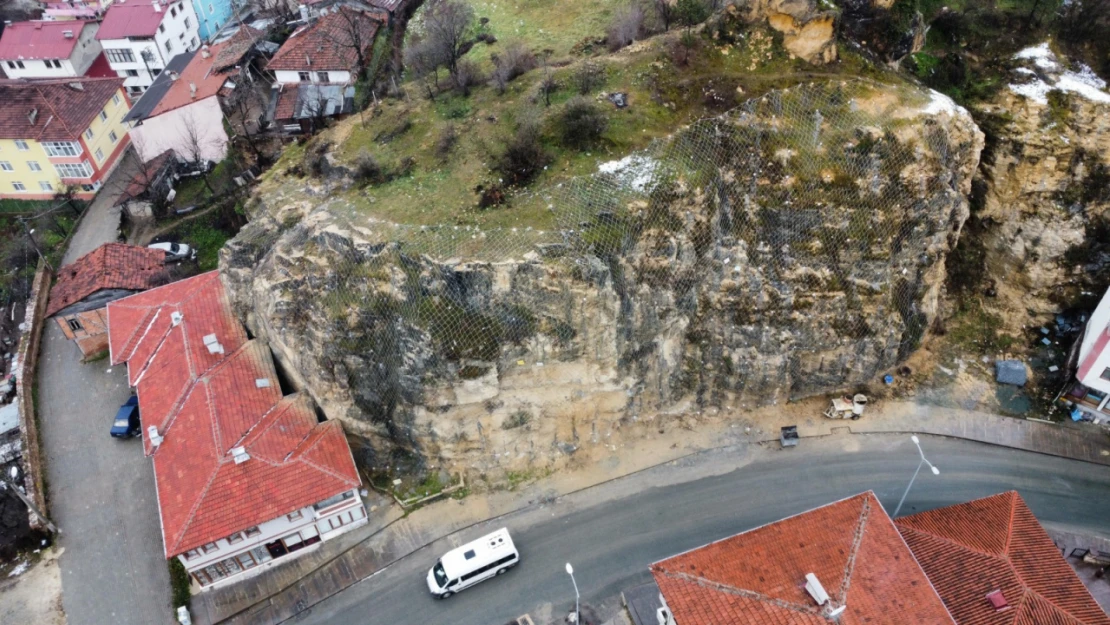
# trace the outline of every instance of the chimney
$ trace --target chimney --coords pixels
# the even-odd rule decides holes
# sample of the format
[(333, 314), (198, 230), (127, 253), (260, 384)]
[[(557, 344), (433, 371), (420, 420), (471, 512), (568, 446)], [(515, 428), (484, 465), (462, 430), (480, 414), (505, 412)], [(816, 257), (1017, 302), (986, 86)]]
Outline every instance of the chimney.
[(155, 12), (160, 13), (162, 10), (161, 6), (158, 0), (152, 0), (152, 5)]
[(71, 82), (67, 84), (71, 88), (78, 91), (84, 91), (84, 87), (82, 83), (80, 82)]
[(41, 30), (42, 28), (42, 22), (40, 21), (36, 21), (35, 24), (34, 29), (37, 30)]
[(269, 388), (272, 384), (268, 378), (256, 378), (255, 382), (256, 384), (256, 388)]
[(307, 7), (301, 3), (298, 8), (300, 15), (302, 21), (307, 22), (309, 21), (309, 15)]
[(234, 461), (236, 465), (241, 464), (249, 460), (250, 458), (244, 447), (236, 447), (231, 449)]
[(206, 44), (202, 46), (201, 51), (201, 55), (203, 59), (207, 59), (211, 56), (209, 48), (210, 47)]
[(986, 595), (986, 598), (990, 603), (997, 613), (1009, 610), (1011, 606), (1009, 606), (1007, 601), (1003, 595), (1002, 591), (999, 589), (991, 592)]
[(159, 435), (158, 430), (156, 425), (151, 425), (147, 427), (148, 438), (153, 448), (157, 448), (163, 441), (163, 437)]
[(307, 65), (311, 67), (311, 60), (308, 54), (306, 52), (305, 56), (306, 64)]
[(189, 84), (190, 88), (191, 98), (194, 99), (196, 98), (197, 87), (194, 82), (190, 82)]
[(210, 354), (224, 354), (223, 346), (219, 343), (215, 334), (209, 334), (202, 338), (203, 343), (207, 347)]
[(825, 605), (829, 600), (829, 596), (816, 576), (812, 573), (807, 573), (805, 576), (806, 583), (805, 588), (817, 605)]
[(65, 30), (67, 31), (63, 31), (63, 34), (64, 38), (68, 39), (72, 39), (74, 38), (74, 34), (72, 30)]
[(170, 70), (169, 73), (171, 80), (175, 81), (179, 79), (179, 74), (175, 71)]
[(183, 314), (177, 311), (171, 312), (171, 323), (174, 327), (178, 325), (182, 322), (183, 318)]
[(34, 125), (37, 119), (38, 113), (38, 107), (33, 108), (28, 117), (31, 125)]

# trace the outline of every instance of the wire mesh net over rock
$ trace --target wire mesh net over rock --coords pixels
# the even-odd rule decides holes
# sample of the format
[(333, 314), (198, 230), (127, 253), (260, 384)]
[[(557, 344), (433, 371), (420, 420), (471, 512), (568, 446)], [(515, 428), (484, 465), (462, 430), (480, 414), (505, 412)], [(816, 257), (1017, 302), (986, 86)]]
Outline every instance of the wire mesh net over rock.
[(903, 85), (839, 82), (803, 85), (770, 93), (718, 118), (701, 120), (645, 150), (602, 165), (599, 172), (546, 190), (557, 228), (484, 230), (457, 226), (421, 227), (342, 219), (327, 203), (278, 206), (255, 219), (223, 254), (224, 272), (253, 329), (265, 337), (331, 416), (345, 418), (365, 438), (369, 458), (400, 449), (417, 457), (479, 468), (551, 461), (591, 442), (607, 440), (622, 424), (661, 413), (747, 407), (837, 390), (871, 380), (914, 350), (934, 315), (948, 254), (967, 215), (966, 195), (983, 140), (967, 113), (943, 97)]

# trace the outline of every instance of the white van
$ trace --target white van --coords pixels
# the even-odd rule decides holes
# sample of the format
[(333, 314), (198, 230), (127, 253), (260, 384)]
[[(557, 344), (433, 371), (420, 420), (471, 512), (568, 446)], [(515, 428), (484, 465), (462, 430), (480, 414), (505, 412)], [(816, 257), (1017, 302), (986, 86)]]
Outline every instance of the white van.
[(427, 582), (430, 592), (438, 598), (443, 599), (489, 578), (503, 574), (519, 562), (519, 554), (506, 528), (502, 528), (479, 539), (449, 551), (440, 558), (427, 574)]

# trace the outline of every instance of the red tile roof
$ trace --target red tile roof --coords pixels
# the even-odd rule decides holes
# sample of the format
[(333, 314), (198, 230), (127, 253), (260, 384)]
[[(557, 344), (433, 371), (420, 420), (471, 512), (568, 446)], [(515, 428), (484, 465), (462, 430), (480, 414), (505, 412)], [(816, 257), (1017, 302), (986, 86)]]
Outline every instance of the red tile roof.
[[(112, 96), (119, 92), (124, 80), (117, 78), (68, 78), (30, 81), (22, 80), (0, 80), (0, 139), (19, 139), (45, 141), (76, 141)], [(123, 105), (129, 107), (129, 102), (121, 95)], [(32, 111), (37, 111), (32, 122)]]
[[(82, 21), (28, 21), (13, 23), (5, 27), (0, 38), (0, 60), (23, 60), (68, 59), (77, 43), (83, 28), (93, 27), (93, 23)], [(66, 32), (70, 33), (71, 37), (65, 37)]]
[(139, 198), (148, 192), (148, 188), (166, 166), (170, 163), (171, 159), (176, 160), (176, 154), (171, 147), (143, 165), (141, 169), (132, 179), (126, 188), (115, 201), (115, 205), (120, 205), (130, 200)]
[(830, 621), (804, 588), (806, 573), (814, 573), (828, 593), (833, 606), (847, 606), (839, 621), (843, 625), (861, 625), (866, 623), (930, 625), (953, 624), (953, 620), (873, 493), (868, 492), (707, 545), (652, 565), (651, 571), (677, 622), (683, 625), (827, 625)]
[(216, 50), (217, 46), (212, 46), (213, 52), (213, 62), (212, 66), (215, 71), (223, 71), (240, 63), (243, 58), (257, 41), (263, 38), (264, 33), (244, 24), (234, 35), (227, 40), (218, 44), (220, 49)]
[[(1097, 604), (1018, 494), (1012, 491), (977, 500), (900, 518), (895, 523), (959, 625), (1110, 625), (1110, 619)], [(986, 594), (1000, 589), (1010, 609), (999, 612), (987, 601)]]
[[(150, 425), (156, 426), (164, 441), (152, 450), (166, 557), (173, 556), (358, 487), (361, 481), (339, 422), (318, 423), (309, 398), (297, 394), (283, 399), (269, 348), (262, 341), (248, 341), (231, 312), (230, 303), (216, 271), (113, 302), (107, 315), (113, 363), (127, 361), (133, 384), (137, 384), (144, 439)], [(215, 334), (225, 349), (224, 354), (210, 354), (202, 341), (207, 334)], [(232, 448), (244, 447), (250, 459), (236, 465)], [(183, 315), (175, 325), (171, 319), (173, 311)]]
[(115, 2), (109, 6), (96, 36), (96, 40), (120, 39), (131, 37), (143, 37), (155, 35), (162, 20), (168, 16), (170, 5), (163, 2), (159, 11), (155, 10), (153, 3), (147, 0), (131, 0), (126, 2)]
[[(198, 50), (188, 64), (182, 71), (178, 79), (172, 81), (171, 85), (151, 111), (148, 117), (153, 117), (182, 107), (215, 95), (228, 79), (227, 75), (213, 71), (215, 56), (229, 42), (224, 42), (210, 47), (207, 59), (203, 50)], [(192, 90), (194, 85), (196, 88), (195, 95)]]
[(53, 316), (61, 310), (90, 296), (101, 290), (114, 289), (141, 291), (155, 286), (155, 279), (164, 269), (165, 252), (159, 250), (114, 243), (107, 243), (59, 270), (57, 282), (51, 290), (46, 315)]
[[(300, 29), (290, 36), (266, 66), (270, 70), (309, 71), (356, 71), (358, 58), (355, 48), (356, 43), (364, 46), (364, 59), (368, 59), (380, 23), (364, 13), (343, 6), (340, 12), (331, 13)], [(357, 30), (352, 30), (352, 23)]]

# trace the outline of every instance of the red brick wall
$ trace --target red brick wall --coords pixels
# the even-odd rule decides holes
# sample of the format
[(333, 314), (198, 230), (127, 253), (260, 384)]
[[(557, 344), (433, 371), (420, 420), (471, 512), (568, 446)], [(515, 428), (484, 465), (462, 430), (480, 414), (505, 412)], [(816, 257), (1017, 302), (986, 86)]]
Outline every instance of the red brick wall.
[[(84, 357), (91, 356), (108, 349), (107, 321), (106, 308), (102, 308), (55, 318), (64, 335), (71, 340), (75, 340)], [(81, 329), (73, 330), (69, 323), (71, 319), (79, 322)]]

